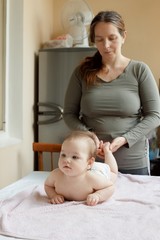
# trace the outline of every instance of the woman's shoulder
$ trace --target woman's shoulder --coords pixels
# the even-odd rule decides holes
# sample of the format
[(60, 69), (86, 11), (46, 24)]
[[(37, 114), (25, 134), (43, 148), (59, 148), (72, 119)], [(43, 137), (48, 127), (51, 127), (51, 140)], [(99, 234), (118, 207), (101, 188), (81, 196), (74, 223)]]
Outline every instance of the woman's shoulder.
[(81, 72), (81, 66), (79, 65), (75, 67), (72, 74), (73, 75), (78, 76), (76, 77), (80, 76)]
[(140, 67), (145, 68), (149, 66), (145, 63), (145, 62), (137, 60), (131, 59), (130, 61), (130, 65), (135, 67), (138, 68), (142, 68)]
[(131, 69), (132, 74), (133, 72), (134, 74), (138, 79), (142, 77), (142, 75), (144, 76), (148, 74), (152, 74), (151, 71), (151, 70), (147, 63), (146, 63), (142, 61), (135, 60), (131, 60), (129, 66), (129, 72)]

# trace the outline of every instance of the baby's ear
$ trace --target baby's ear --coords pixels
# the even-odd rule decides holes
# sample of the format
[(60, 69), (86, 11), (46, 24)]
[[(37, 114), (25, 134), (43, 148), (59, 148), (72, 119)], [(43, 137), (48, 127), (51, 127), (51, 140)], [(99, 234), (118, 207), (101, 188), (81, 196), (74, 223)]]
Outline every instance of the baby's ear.
[(88, 165), (87, 169), (91, 169), (92, 166), (95, 161), (95, 159), (96, 158), (92, 157), (88, 160)]
[(95, 162), (95, 157), (91, 157), (88, 161), (88, 164), (91, 165)]

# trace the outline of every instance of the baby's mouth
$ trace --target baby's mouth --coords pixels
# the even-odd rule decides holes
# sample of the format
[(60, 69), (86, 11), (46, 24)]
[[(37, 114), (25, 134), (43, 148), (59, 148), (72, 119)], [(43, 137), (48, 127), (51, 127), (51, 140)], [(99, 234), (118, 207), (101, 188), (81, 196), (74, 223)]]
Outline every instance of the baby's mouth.
[(68, 166), (64, 166), (65, 169), (72, 169)]

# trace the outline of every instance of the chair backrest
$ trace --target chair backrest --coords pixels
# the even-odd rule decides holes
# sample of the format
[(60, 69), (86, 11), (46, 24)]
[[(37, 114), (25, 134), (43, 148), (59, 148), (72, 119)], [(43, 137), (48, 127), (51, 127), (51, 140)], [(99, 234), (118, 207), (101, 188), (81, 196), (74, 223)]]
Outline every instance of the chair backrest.
[(51, 168), (53, 171), (54, 167), (53, 161), (54, 161), (53, 157), (53, 153), (58, 152), (62, 151), (61, 150), (61, 144), (47, 143), (38, 142), (34, 142), (33, 145), (33, 151), (38, 153), (38, 171), (42, 171), (44, 170), (43, 163), (43, 153), (48, 152), (50, 153)]

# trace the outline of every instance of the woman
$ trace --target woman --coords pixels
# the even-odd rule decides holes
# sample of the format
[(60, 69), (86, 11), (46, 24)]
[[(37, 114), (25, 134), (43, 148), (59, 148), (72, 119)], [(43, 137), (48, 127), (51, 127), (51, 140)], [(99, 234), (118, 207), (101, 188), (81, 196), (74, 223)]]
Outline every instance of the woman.
[(149, 174), (148, 162), (149, 158), (147, 134), (153, 129), (160, 125), (160, 105), (158, 88), (152, 73), (148, 66), (143, 62), (132, 60), (122, 55), (121, 50), (126, 38), (126, 34), (125, 25), (121, 16), (116, 11), (102, 11), (97, 14), (91, 22), (90, 31), (90, 40), (97, 46), (97, 53), (92, 57), (87, 57), (83, 63), (75, 69), (70, 80), (65, 99), (64, 116), (65, 123), (72, 129), (83, 130), (89, 130), (94, 131), (100, 140), (111, 142), (110, 148), (116, 158), (118, 166), (120, 172), (134, 174)]

